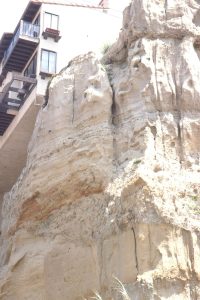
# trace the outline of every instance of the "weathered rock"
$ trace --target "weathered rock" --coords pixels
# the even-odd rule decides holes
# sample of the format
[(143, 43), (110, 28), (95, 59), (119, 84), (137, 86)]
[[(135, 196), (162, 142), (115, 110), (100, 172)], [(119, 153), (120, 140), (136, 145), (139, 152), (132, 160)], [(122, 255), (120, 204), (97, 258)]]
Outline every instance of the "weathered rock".
[(123, 28), (118, 41), (108, 52), (103, 60), (106, 65), (106, 70), (92, 53), (74, 59), (69, 67), (62, 71), (51, 83), (48, 104), (39, 114), (33, 136), (30, 144), (27, 164), (16, 184), (4, 199), (3, 210), (0, 281), (1, 289), (1, 300), (66, 299), (75, 300), (89, 297), (96, 289), (108, 300), (113, 295), (112, 276), (117, 276), (125, 285), (132, 299), (191, 299), (200, 299), (200, 167), (199, 163), (200, 153), (199, 131), (200, 127), (200, 52), (199, 48), (200, 18), (198, 1), (135, 1), (125, 10)]

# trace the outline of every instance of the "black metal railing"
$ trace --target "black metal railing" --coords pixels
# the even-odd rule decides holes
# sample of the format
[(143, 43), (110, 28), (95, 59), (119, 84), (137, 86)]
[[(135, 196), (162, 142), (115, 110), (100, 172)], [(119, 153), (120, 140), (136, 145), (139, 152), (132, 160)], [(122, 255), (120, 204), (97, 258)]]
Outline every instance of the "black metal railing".
[(40, 27), (39, 25), (35, 25), (24, 21), (21, 21), (20, 28), (20, 35), (26, 36), (34, 38), (38, 38), (39, 37), (39, 33)]
[(2, 68), (4, 67), (7, 61), (15, 46), (20, 36), (26, 36), (34, 39), (38, 39), (40, 30), (40, 26), (39, 25), (35, 25), (22, 20), (21, 19), (20, 24), (8, 48), (4, 53), (4, 56), (2, 60)]
[(37, 81), (36, 78), (34, 78), (28, 77), (16, 72), (13, 72), (10, 80), (4, 88), (0, 94), (0, 111), (3, 112), (7, 112), (8, 109), (13, 109), (18, 111), (25, 101), (33, 89), (36, 85)]

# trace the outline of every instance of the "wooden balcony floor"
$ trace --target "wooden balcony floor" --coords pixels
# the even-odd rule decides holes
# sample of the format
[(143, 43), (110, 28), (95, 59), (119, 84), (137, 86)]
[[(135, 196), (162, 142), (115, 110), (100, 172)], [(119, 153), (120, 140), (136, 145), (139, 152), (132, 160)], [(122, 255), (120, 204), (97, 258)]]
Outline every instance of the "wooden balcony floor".
[(15, 116), (16, 115), (12, 115), (4, 112), (0, 112), (0, 136), (2, 136), (13, 120)]
[(36, 49), (38, 45), (38, 40), (34, 41), (31, 39), (23, 38), (19, 38), (18, 42), (17, 43), (7, 61), (5, 65), (4, 66), (4, 72), (12, 71), (21, 72), (22, 72), (24, 68), (33, 54)]

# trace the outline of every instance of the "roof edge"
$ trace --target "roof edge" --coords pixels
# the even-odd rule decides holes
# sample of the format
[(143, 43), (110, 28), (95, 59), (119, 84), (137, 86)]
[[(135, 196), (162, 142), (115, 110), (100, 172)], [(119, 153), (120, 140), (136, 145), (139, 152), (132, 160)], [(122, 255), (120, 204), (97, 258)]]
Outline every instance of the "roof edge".
[(66, 6), (77, 7), (81, 7), (97, 9), (102, 9), (105, 8), (100, 5), (99, 4), (97, 5), (90, 4), (78, 3), (75, 1), (59, 0), (55, 1), (57, 0), (31, 0), (30, 2), (34, 3), (43, 4), (61, 5)]

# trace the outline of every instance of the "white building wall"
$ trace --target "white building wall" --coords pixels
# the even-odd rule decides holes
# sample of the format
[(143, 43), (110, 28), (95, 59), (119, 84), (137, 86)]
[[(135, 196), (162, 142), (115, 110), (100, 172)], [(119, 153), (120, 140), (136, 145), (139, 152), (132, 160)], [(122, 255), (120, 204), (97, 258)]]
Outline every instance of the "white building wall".
[(117, 39), (122, 23), (122, 14), (115, 15), (109, 12), (103, 12), (103, 10), (97, 9), (74, 7), (43, 4), (41, 10), (41, 34), (43, 31), (44, 13), (47, 12), (59, 15), (59, 27), (61, 38), (57, 43), (51, 38), (45, 39), (41, 36), (39, 48), (38, 63), (38, 79), (37, 94), (44, 94), (49, 77), (44, 80), (39, 77), (40, 68), (40, 57), (41, 49), (45, 49), (57, 52), (57, 72), (59, 72), (62, 68), (66, 66), (71, 59), (78, 55), (83, 54), (89, 51), (94, 51), (100, 55), (103, 46), (108, 43), (113, 43)]
[(109, 0), (109, 7), (111, 10), (112, 12), (112, 10), (118, 12), (122, 12), (125, 8), (127, 6), (130, 4), (131, 0)]

